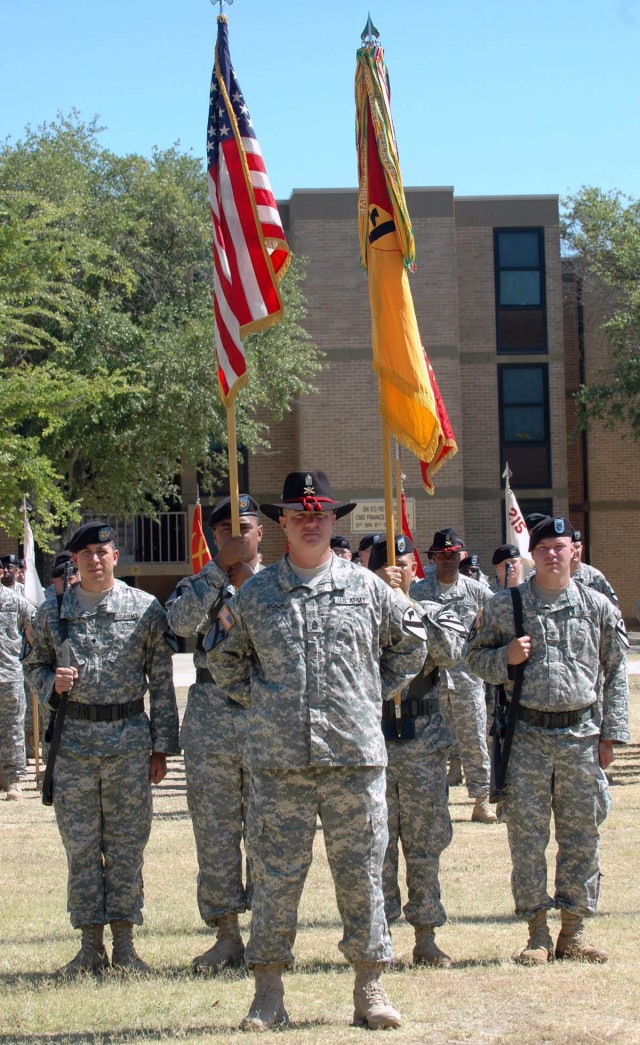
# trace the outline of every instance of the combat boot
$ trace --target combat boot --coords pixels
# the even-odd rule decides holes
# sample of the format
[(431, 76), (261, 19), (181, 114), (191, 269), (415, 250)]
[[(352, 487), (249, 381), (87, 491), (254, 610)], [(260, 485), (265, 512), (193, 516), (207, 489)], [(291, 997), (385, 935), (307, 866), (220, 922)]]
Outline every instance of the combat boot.
[(493, 824), (498, 823), (497, 817), (490, 804), (487, 796), (480, 796), (475, 799), (474, 807), (472, 812), (471, 821), (486, 824)]
[(254, 965), (255, 993), (248, 1014), (241, 1022), (240, 1029), (244, 1031), (265, 1031), (289, 1024), (289, 1018), (284, 1005), (284, 987), (282, 979), (282, 974), (286, 963), (277, 962)]
[(151, 967), (137, 955), (133, 941), (133, 923), (128, 921), (113, 921), (110, 923), (113, 938), (112, 967), (123, 971), (146, 973), (151, 973)]
[(22, 799), (23, 795), (21, 786), (18, 781), (14, 781), (7, 784), (7, 801), (18, 801)]
[(415, 938), (416, 942), (413, 952), (413, 963), (417, 965), (426, 965), (438, 968), (452, 968), (452, 959), (435, 944), (435, 926), (429, 926), (415, 927)]
[(217, 941), (210, 949), (193, 959), (192, 966), (194, 972), (200, 972), (215, 975), (226, 967), (237, 967), (244, 964), (244, 948), (238, 922), (238, 912), (229, 912), (215, 920), (217, 935)]
[(547, 925), (546, 910), (536, 912), (535, 916), (528, 921), (529, 935), (527, 945), (515, 960), (520, 964), (528, 966), (544, 965), (553, 958), (553, 942)]
[(448, 787), (461, 785), (463, 781), (462, 765), (460, 757), (452, 757), (449, 762), (449, 769), (447, 775), (447, 783)]
[(53, 976), (57, 979), (70, 978), (85, 974), (102, 972), (109, 967), (109, 962), (103, 941), (104, 925), (96, 923), (81, 927), (81, 946), (79, 951), (73, 959), (65, 965), (56, 970)]
[(608, 956), (607, 952), (589, 943), (583, 929), (583, 918), (575, 913), (561, 909), (561, 929), (556, 943), (555, 956), (559, 959), (568, 959), (597, 964), (602, 964), (608, 962)]
[(371, 1029), (383, 1029), (399, 1027), (401, 1023), (401, 1016), (392, 1006), (388, 997), (379, 981), (386, 964), (381, 962), (354, 962), (355, 980), (353, 993), (354, 1005), (353, 1024), (357, 1026), (365, 1026)]

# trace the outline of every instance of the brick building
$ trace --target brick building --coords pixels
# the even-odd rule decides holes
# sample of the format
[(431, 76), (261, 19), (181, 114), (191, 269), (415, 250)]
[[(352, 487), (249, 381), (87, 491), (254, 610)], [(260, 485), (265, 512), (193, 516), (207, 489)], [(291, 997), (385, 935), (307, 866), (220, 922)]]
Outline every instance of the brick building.
[[(604, 571), (617, 590), (627, 622), (637, 624), (634, 607), (640, 592), (640, 565), (632, 555), (621, 556), (617, 548), (636, 534), (640, 492), (636, 445), (599, 429), (574, 439), (572, 393), (582, 380), (592, 378), (606, 355), (606, 345), (597, 333), (597, 318), (570, 265), (561, 262), (558, 197), (456, 197), (451, 188), (419, 188), (406, 191), (417, 248), (418, 271), (409, 278), (419, 326), (456, 434), (460, 453), (437, 474), (433, 498), (423, 491), (418, 463), (404, 450), (402, 460), (412, 528), (420, 550), (428, 548), (434, 529), (453, 524), (490, 573), (491, 552), (504, 538), (504, 497), (501, 476), (507, 461), (513, 473), (511, 483), (523, 513), (538, 510), (569, 516), (584, 531), (586, 559)], [(247, 460), (241, 483), (259, 501), (278, 499), (284, 474), (294, 468), (323, 468), (329, 474), (337, 497), (357, 499), (360, 509), (340, 522), (340, 531), (357, 542), (362, 534), (381, 527), (383, 488), (376, 376), (371, 365), (371, 326), (366, 275), (359, 268), (356, 189), (340, 190), (297, 190), (279, 207), (293, 251), (307, 258), (307, 329), (327, 359), (317, 382), (318, 394), (302, 398), (282, 423), (271, 426), (271, 451)], [(120, 573), (163, 598), (188, 569), (188, 538), (196, 488), (195, 475), (184, 473), (181, 504), (155, 524), (141, 519), (122, 525)], [(284, 549), (281, 531), (265, 519), (264, 561), (273, 561)]]

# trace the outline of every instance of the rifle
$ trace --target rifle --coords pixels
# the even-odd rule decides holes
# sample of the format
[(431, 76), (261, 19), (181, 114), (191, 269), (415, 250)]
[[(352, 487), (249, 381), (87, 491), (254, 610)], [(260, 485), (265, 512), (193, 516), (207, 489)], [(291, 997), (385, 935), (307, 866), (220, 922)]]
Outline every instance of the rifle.
[[(514, 683), (511, 700), (507, 702), (503, 685), (496, 688), (496, 695), (494, 707), (494, 719), (491, 732), (492, 736), (490, 786), (489, 802), (496, 803), (503, 797), (506, 785), (506, 778), (510, 753), (517, 717), (525, 666), (525, 661), (515, 666)], [(511, 589), (516, 637), (521, 637), (525, 634), (523, 623), (522, 600), (520, 589), (516, 587)]]
[[(42, 792), (42, 803), (46, 806), (51, 806), (53, 802), (53, 773), (61, 738), (62, 729), (66, 715), (66, 711), (69, 693), (65, 692), (59, 696), (59, 701), (57, 705), (52, 711), (46, 733), (44, 738), (50, 745), (44, 776)], [(57, 596), (59, 628), (62, 641), (58, 666), (70, 668), (70, 649), (68, 637), (68, 620), (62, 616), (62, 604), (69, 580), (73, 570), (72, 562), (66, 562), (64, 569), (63, 593)]]

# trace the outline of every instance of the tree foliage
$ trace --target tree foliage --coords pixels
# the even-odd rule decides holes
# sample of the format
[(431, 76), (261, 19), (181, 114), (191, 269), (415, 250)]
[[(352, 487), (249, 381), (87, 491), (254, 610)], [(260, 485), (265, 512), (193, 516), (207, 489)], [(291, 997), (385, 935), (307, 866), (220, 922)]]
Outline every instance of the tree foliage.
[(566, 247), (572, 255), (576, 269), (582, 278), (594, 313), (607, 337), (610, 348), (608, 361), (589, 384), (582, 385), (577, 395), (579, 425), (587, 429), (592, 420), (601, 420), (607, 428), (614, 429), (623, 424), (629, 427), (634, 438), (640, 439), (640, 201), (629, 198), (616, 191), (605, 192), (596, 188), (586, 188), (566, 200), (563, 231)]
[[(151, 160), (135, 155), (119, 157), (101, 147), (97, 122), (86, 124), (75, 114), (25, 134), (24, 140), (0, 147), (0, 365), (5, 423), (0, 431), (0, 461), (6, 481), (0, 491), (0, 526), (18, 536), (24, 494), (35, 508), (32, 521), (35, 537), (45, 544), (82, 511), (122, 515), (152, 514), (167, 505), (177, 493), (176, 478), (183, 462), (209, 473), (219, 461), (214, 448), (226, 443), (226, 417), (219, 398), (213, 336), (211, 230), (204, 165), (178, 148), (155, 152)], [(268, 428), (257, 420), (256, 411), (265, 406), (277, 420), (300, 394), (311, 391), (320, 358), (304, 329), (303, 267), (295, 260), (282, 284), (286, 318), (278, 326), (247, 340), (247, 353), (253, 377), (237, 399), (238, 442), (252, 450), (268, 444)]]

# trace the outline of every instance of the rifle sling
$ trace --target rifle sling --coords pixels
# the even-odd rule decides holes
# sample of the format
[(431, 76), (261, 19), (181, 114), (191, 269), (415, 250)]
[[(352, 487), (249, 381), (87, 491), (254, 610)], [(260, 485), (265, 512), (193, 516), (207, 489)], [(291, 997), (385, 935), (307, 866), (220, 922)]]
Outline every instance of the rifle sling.
[[(496, 783), (496, 791), (499, 797), (504, 792), (511, 747), (516, 723), (525, 667), (524, 660), (516, 666), (512, 693), (508, 708), (506, 727), (502, 745), (502, 750), (499, 773)], [(522, 597), (519, 588), (515, 587), (510, 589), (512, 599), (516, 637), (521, 637), (525, 634), (523, 623)]]

